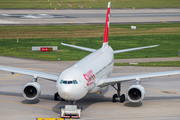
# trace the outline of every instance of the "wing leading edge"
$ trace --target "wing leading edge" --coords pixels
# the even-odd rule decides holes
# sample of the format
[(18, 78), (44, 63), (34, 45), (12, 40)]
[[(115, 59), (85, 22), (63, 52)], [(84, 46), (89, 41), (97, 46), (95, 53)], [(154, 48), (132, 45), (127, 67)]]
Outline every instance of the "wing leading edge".
[(23, 69), (10, 67), (0, 66), (0, 70), (11, 72), (18, 73), (31, 76), (35, 76), (39, 78), (43, 78), (48, 80), (56, 82), (59, 76), (57, 75), (47, 73), (31, 70)]
[(180, 74), (180, 70), (176, 70), (178, 71), (171, 71), (159, 72), (147, 73), (143, 74), (131, 75), (127, 76), (115, 77), (111, 78), (103, 79), (99, 82), (97, 86), (102, 87), (104, 87), (110, 85), (115, 85), (113, 84), (129, 81), (134, 80), (138, 80), (144, 78), (150, 78), (154, 77), (167, 76)]

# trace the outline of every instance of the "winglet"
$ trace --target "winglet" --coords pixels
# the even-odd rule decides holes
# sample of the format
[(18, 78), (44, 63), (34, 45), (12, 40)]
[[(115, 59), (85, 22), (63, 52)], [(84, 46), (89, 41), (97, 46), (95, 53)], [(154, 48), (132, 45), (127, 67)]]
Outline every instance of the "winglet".
[(108, 32), (109, 28), (110, 14), (110, 8), (111, 2), (108, 2), (108, 5), (106, 19), (105, 27), (104, 36), (103, 43), (103, 47), (105, 47), (104, 44), (105, 42), (107, 45), (108, 41)]

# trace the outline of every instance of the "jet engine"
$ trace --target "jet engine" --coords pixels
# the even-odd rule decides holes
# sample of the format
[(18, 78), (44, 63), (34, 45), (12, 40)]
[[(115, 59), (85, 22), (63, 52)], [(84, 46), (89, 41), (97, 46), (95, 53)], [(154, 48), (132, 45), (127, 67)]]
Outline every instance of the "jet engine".
[(137, 102), (141, 102), (144, 98), (145, 94), (145, 90), (143, 86), (139, 84), (135, 85), (130, 86), (127, 92), (128, 100), (135, 103)]
[(38, 98), (41, 92), (41, 85), (40, 87), (39, 83), (35, 82), (29, 82), (31, 83), (27, 83), (24, 87), (23, 90), (22, 94), (23, 92), (23, 97), (28, 100), (33, 100)]

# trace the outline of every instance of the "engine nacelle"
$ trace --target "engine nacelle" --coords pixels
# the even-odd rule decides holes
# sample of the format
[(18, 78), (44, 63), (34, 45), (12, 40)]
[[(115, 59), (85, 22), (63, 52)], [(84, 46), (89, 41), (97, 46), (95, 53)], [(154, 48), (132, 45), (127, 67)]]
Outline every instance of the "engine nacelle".
[(28, 100), (33, 100), (38, 98), (41, 92), (41, 85), (40, 87), (39, 83), (35, 82), (29, 82), (31, 83), (27, 83), (24, 87), (23, 90), (22, 94), (23, 92), (23, 97)]
[(144, 98), (145, 94), (145, 90), (143, 86), (139, 84), (138, 85), (134, 85), (130, 86), (127, 92), (128, 100), (135, 103), (137, 102), (141, 102)]

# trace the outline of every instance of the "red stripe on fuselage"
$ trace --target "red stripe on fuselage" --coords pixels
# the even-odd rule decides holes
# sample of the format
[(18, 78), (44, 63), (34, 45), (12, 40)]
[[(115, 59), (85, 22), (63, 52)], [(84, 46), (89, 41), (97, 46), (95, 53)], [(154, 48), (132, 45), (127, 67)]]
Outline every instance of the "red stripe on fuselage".
[(82, 67), (84, 67), (95, 59), (100, 55), (103, 53), (101, 51), (98, 55), (86, 64)]

